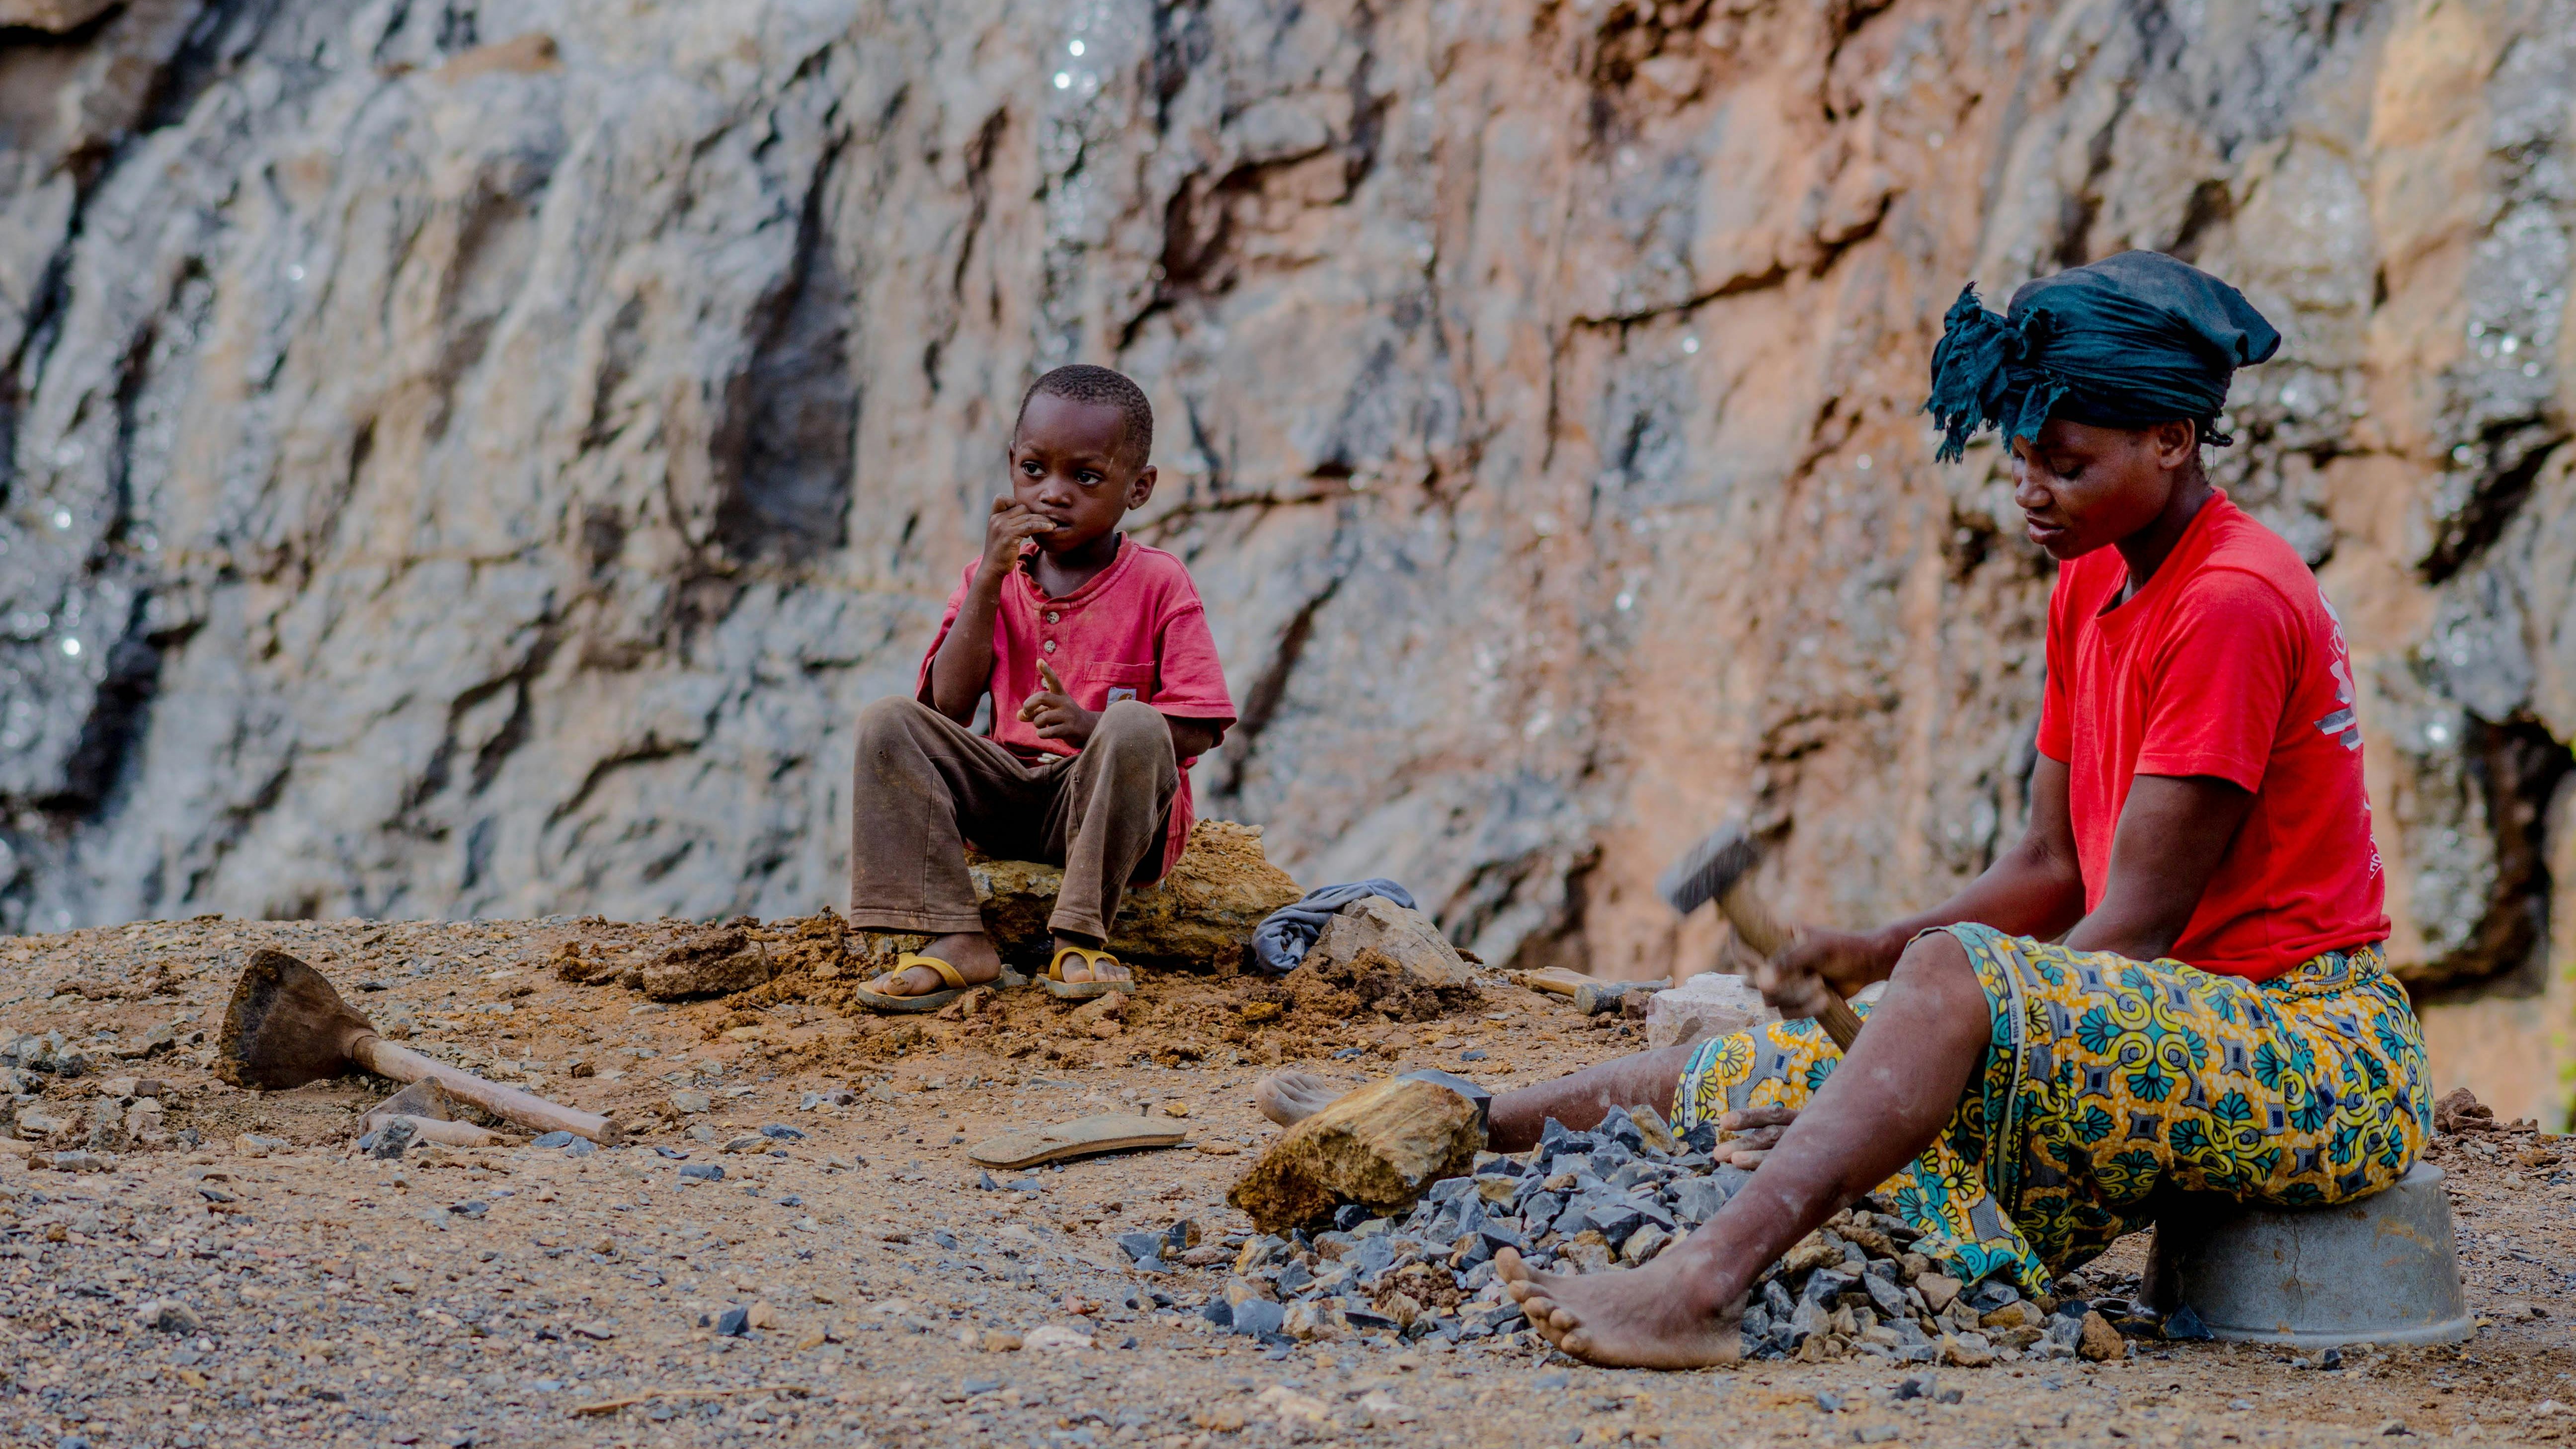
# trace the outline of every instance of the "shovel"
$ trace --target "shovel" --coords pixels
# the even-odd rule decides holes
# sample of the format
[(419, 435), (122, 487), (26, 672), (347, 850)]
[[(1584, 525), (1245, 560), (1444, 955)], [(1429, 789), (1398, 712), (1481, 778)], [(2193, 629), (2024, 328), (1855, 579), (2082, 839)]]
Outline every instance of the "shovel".
[(349, 1006), (325, 978), (297, 958), (272, 948), (254, 954), (231, 996), (221, 1035), (215, 1073), (231, 1085), (281, 1090), (361, 1069), (400, 1082), (434, 1081), (452, 1097), (536, 1132), (567, 1131), (607, 1146), (622, 1140), (622, 1130), (607, 1118), (568, 1108), (450, 1067), (382, 1038), (364, 1016)]

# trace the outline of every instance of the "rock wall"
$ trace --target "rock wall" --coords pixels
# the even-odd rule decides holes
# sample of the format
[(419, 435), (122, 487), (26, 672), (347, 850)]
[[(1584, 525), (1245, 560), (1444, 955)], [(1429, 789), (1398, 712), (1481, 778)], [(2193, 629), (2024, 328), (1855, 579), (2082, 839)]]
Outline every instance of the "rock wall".
[(2539, 983), (2567, 799), (2576, 699), (2576, 332), (2568, 287), (2576, 206), (2576, 0), (2065, 0), (1311, 0), (799, 0), (639, 7), (596, 0), (0, 0), (0, 194), (0, 922), (24, 930), (162, 914), (782, 914), (842, 901), (849, 716), (910, 673), (978, 529), (1018, 390), (1057, 361), (1112, 360), (1150, 385), (1165, 483), (1135, 532), (1191, 560), (1245, 718), (1198, 775), (1210, 811), (1267, 825), (1272, 852), (1308, 881), (1394, 874), (1484, 956), (1640, 975), (1706, 956), (1714, 926), (1675, 927), (1646, 887), (1668, 856), (1733, 810), (1778, 830), (1777, 888), (1795, 909), (1850, 922), (1938, 896), (2017, 829), (2039, 686), (2047, 563), (2020, 539), (1998, 450), (1940, 469), (1916, 405), (1941, 312), (1970, 277), (2000, 300), (2019, 279), (2135, 245), (2168, 249), (2236, 279), (2285, 330), (2284, 359), (2240, 379), (2223, 482), (2314, 559), (2352, 636), (2398, 955), (2414, 979)]

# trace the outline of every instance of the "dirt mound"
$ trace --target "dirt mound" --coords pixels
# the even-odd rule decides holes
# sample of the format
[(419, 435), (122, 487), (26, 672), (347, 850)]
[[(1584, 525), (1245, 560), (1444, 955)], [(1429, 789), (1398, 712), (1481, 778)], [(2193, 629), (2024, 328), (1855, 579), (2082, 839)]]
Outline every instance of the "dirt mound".
[(1365, 950), (1346, 961), (1327, 961), (1293, 970), (1288, 976), (1260, 983), (1253, 990), (1254, 999), (1277, 1002), (1286, 1016), (1312, 1029), (1371, 1015), (1392, 1022), (1426, 1022), (1478, 1009), (1484, 1004), (1484, 992), (1475, 984), (1435, 985), (1406, 972), (1399, 964), (1377, 952)]

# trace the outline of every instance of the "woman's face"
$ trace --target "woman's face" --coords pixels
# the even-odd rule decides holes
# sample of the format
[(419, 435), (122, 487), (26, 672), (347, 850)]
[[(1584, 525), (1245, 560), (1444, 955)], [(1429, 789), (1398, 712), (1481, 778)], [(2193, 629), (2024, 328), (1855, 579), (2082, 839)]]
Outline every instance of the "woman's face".
[(2185, 474), (2182, 467), (2197, 444), (2196, 428), (2188, 422), (2165, 423), (2143, 430), (2112, 429), (2052, 419), (2035, 439), (2012, 440), (2014, 499), (2025, 515), (2027, 537), (2063, 563), (2128, 537), (2151, 525), (2166, 509)]

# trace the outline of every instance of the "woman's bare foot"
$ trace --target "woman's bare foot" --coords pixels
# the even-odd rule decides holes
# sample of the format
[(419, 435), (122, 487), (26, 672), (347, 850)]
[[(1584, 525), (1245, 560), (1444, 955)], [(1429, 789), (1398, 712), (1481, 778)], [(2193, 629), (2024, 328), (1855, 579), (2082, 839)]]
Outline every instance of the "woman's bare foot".
[[(1066, 984), (1085, 984), (1095, 982), (1115, 983), (1124, 986), (1132, 986), (1135, 978), (1125, 965), (1111, 958), (1094, 962), (1089, 958), (1077, 956), (1065, 959), (1060, 977)], [(1071, 947), (1087, 950), (1099, 950), (1099, 943), (1060, 936), (1054, 938), (1055, 948), (1059, 951)]]
[(1343, 1090), (1316, 1075), (1292, 1070), (1279, 1070), (1266, 1075), (1256, 1084), (1254, 1099), (1256, 1107), (1266, 1118), (1282, 1126), (1290, 1126), (1315, 1113), (1343, 1094)]
[(1739, 1326), (1745, 1299), (1712, 1309), (1704, 1300), (1705, 1265), (1668, 1257), (1640, 1269), (1579, 1275), (1530, 1270), (1514, 1249), (1504, 1248), (1496, 1257), (1498, 1276), (1536, 1330), (1566, 1354), (1600, 1366), (1684, 1369), (1734, 1363), (1741, 1357)]
[[(981, 932), (948, 934), (934, 939), (917, 953), (946, 962), (955, 968), (969, 985), (990, 985), (1000, 978), (1002, 963), (989, 936)], [(868, 983), (868, 988), (884, 996), (904, 997), (925, 995), (952, 988), (939, 974), (925, 967), (912, 967), (898, 974), (890, 974)]]

